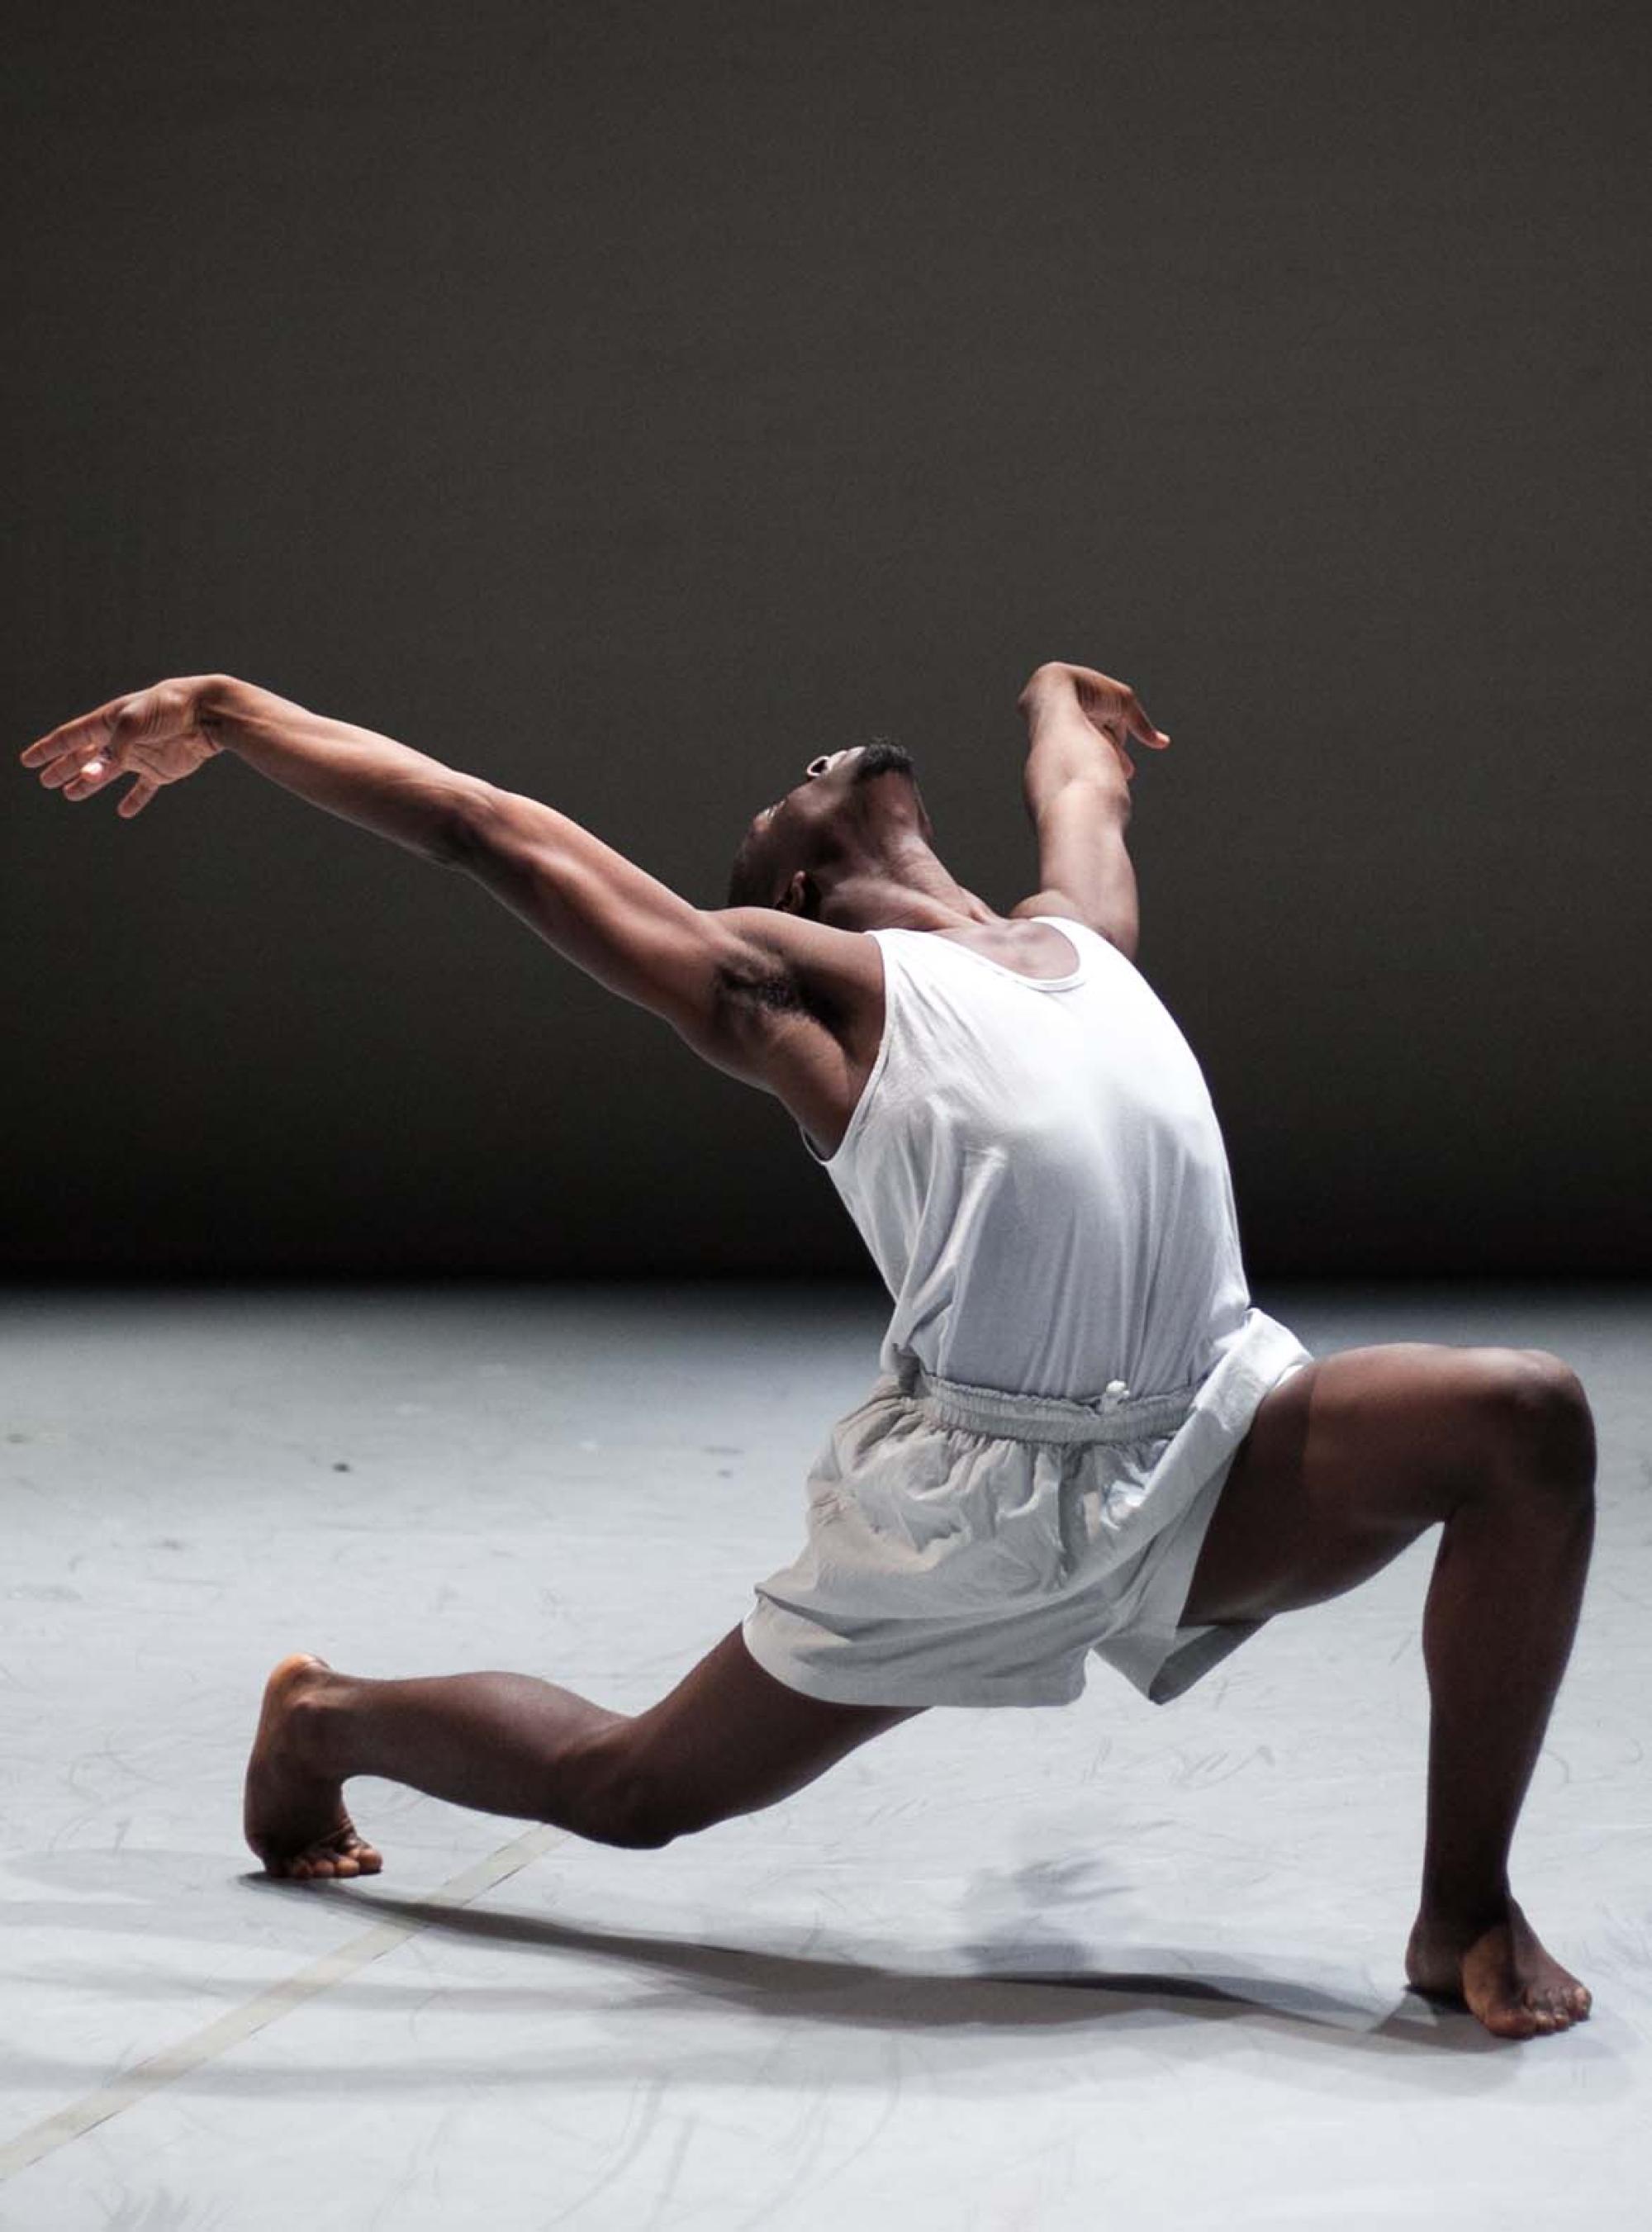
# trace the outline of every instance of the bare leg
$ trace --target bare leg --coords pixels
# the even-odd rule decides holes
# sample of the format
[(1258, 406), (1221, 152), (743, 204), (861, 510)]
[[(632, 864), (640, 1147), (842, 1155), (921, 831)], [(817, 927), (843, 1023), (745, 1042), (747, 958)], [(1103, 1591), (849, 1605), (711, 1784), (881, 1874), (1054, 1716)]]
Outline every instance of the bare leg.
[(270, 1873), (301, 1877), (373, 1873), (382, 1863), (345, 1814), (340, 1787), (353, 1775), (379, 1775), (479, 1810), (546, 1821), (602, 1843), (645, 1847), (779, 1801), (865, 1741), (918, 1710), (831, 1704), (793, 1691), (756, 1666), (735, 1627), (664, 1699), (642, 1715), (620, 1715), (533, 1676), (488, 1671), (395, 1682), (351, 1678), (304, 1655), (284, 1659), (272, 1673), (246, 1779), (247, 1839)]
[(1589, 2011), (1590, 1994), (1540, 1946), (1510, 1891), (1507, 1869), (1512, 1839), (1573, 1642), (1594, 1538), (1593, 1437), (1581, 1432), (1535, 1437), (1517, 1477), (1468, 1498), (1446, 1521), (1424, 1610), (1423, 1650), (1431, 1698), (1427, 1827), (1421, 1907), (1407, 1952), (1407, 1976), (1421, 1989), (1463, 1998), (1490, 2029), (1515, 2037), (1565, 2027)]
[(1565, 2028), (1589, 2012), (1590, 1995), (1539, 1943), (1508, 1888), (1510, 1843), (1572, 1643), (1593, 1539), (1595, 1441), (1590, 1406), (1575, 1374), (1548, 1353), (1396, 1343), (1331, 1355), (1290, 1376), (1265, 1398), (1219, 1502), (1182, 1616), (1184, 1625), (1262, 1618), (1330, 1599), (1372, 1576), (1434, 1523), (1444, 1525), (1424, 1612), (1423, 1642), (1431, 1703), (1428, 1820), (1421, 1908), (1406, 1951), (1407, 1974), (1416, 1986), (1464, 2002), (1491, 2031), (1513, 2037)]

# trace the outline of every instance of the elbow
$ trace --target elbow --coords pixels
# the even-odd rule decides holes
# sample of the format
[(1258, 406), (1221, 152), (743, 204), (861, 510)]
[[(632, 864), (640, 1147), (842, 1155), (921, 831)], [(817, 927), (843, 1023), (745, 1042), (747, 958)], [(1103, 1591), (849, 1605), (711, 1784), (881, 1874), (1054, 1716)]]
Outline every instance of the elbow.
[(431, 836), (426, 849), (428, 858), (437, 866), (463, 869), (470, 868), (485, 846), (492, 786), (476, 778), (466, 777), (444, 798), (435, 818)]

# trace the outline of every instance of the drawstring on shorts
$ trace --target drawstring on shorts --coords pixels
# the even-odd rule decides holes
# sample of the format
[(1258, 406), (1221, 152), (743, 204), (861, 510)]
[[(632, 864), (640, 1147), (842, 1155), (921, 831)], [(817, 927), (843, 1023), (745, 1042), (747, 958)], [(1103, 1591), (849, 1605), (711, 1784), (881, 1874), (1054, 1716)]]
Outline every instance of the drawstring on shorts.
[(1122, 1379), (1110, 1380), (1101, 1396), (1089, 1400), (1014, 1393), (948, 1379), (927, 1372), (910, 1350), (897, 1359), (897, 1376), (901, 1392), (923, 1404), (938, 1423), (998, 1437), (1070, 1445), (1094, 1443), (1124, 1444), (1175, 1432), (1189, 1415), (1201, 1383), (1137, 1398)]

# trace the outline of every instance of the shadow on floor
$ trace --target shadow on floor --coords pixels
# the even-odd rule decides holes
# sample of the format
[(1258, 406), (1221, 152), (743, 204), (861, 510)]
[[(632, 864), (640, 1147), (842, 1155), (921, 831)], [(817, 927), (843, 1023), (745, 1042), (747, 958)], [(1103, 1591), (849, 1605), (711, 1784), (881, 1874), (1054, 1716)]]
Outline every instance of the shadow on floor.
[[(528, 1912), (394, 1898), (361, 1882), (287, 1884), (251, 1872), (241, 1879), (266, 1895), (321, 1898), (391, 1921), (475, 1942), (517, 1945), (533, 1953), (593, 1956), (669, 1980), (673, 1989), (729, 2002), (759, 2015), (898, 2031), (997, 2028), (1016, 2032), (1151, 2013), (1219, 2020), (1259, 2013), (1367, 2043), (1420, 2047), (1474, 2055), (1500, 2053), (1511, 2043), (1488, 2034), (1466, 2011), (1407, 1989), (1397, 1995), (1354, 1997), (1273, 1974), (1224, 1974), (1216, 1961), (1181, 1955), (1203, 1971), (1096, 1969), (1092, 1946), (1043, 1934), (1027, 1944), (1007, 1936), (958, 1946), (956, 1971), (928, 1972), (884, 1964), (882, 1955), (898, 1963), (903, 1949), (859, 1939), (841, 1950), (792, 1954), (580, 1925)], [(459, 2001), (469, 2000), (471, 1987), (449, 1986)]]

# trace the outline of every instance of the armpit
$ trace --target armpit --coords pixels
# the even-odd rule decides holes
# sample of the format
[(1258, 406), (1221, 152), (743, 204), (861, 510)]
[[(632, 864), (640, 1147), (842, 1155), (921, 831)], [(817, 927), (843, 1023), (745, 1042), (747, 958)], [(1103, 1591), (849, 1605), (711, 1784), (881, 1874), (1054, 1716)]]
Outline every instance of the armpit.
[(737, 1009), (757, 1009), (772, 1013), (809, 1013), (794, 970), (786, 964), (752, 953), (738, 960), (721, 961), (716, 968), (714, 982), (719, 1003)]

